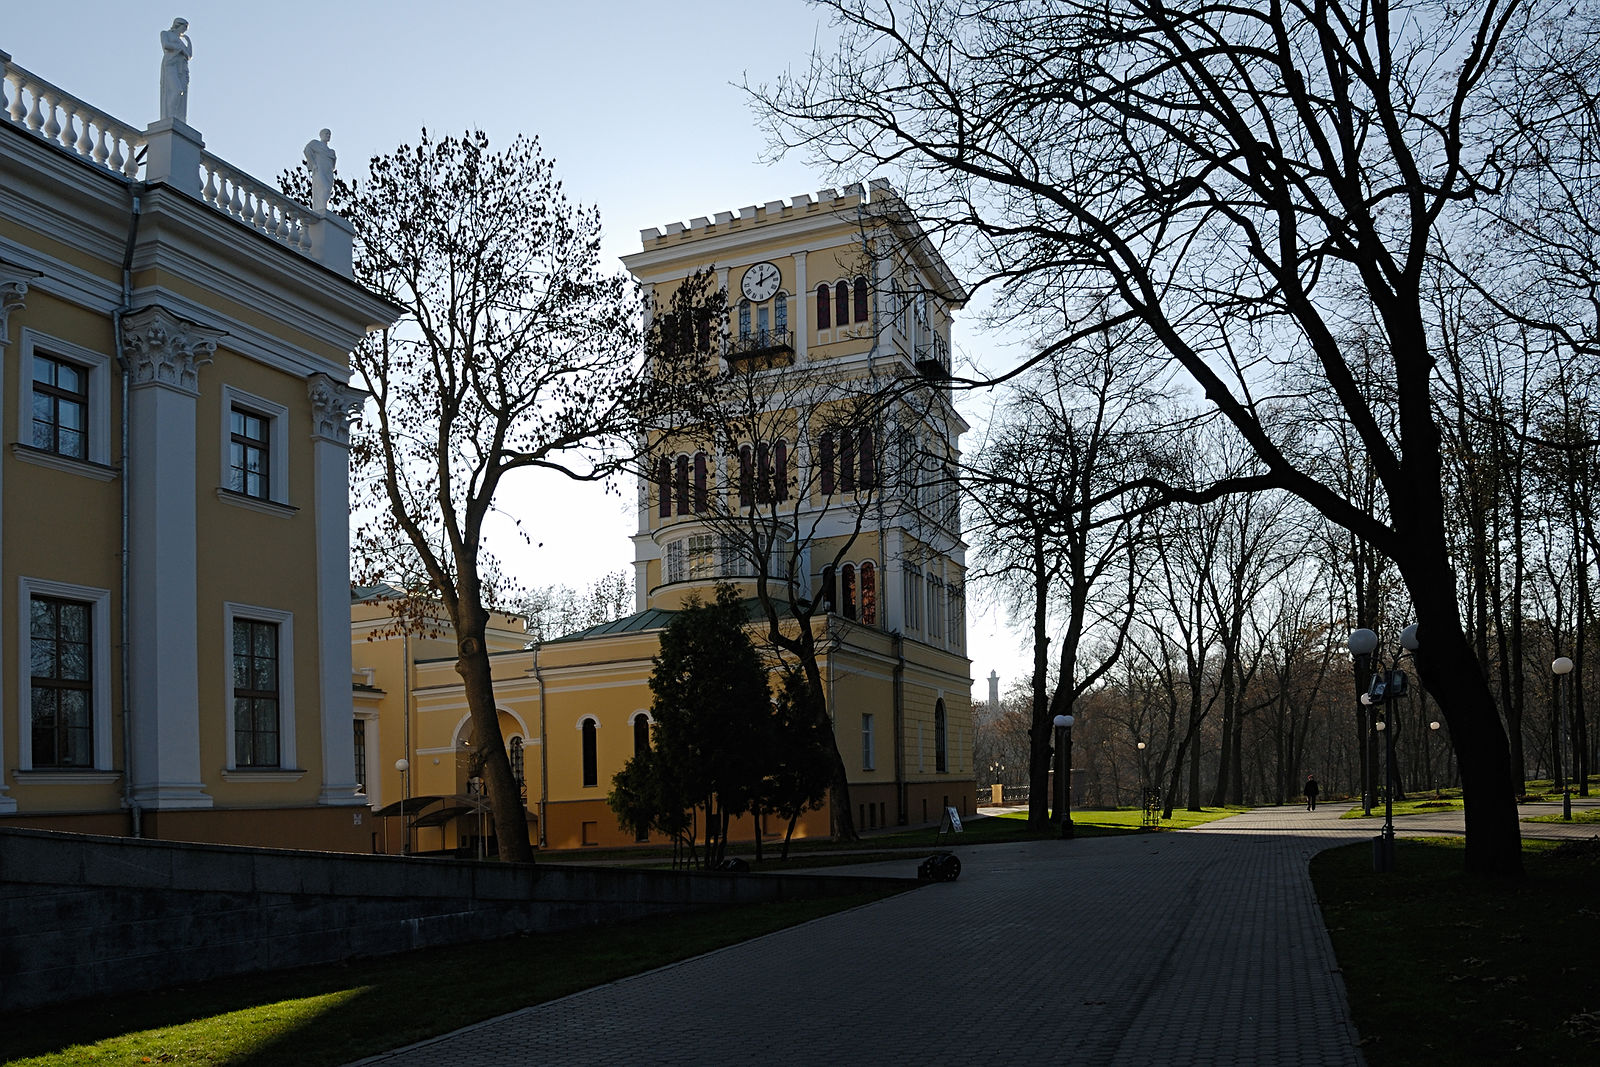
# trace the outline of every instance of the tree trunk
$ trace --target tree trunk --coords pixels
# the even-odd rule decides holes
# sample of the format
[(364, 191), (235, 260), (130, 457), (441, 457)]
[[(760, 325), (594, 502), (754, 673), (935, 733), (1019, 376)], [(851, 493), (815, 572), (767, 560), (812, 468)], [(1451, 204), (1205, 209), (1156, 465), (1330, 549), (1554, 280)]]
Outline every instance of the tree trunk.
[(1515, 800), (1517, 782), (1510, 764), (1508, 740), (1482, 670), (1460, 625), (1452, 573), (1442, 561), (1423, 575), (1408, 575), (1407, 583), (1418, 616), (1421, 647), (1415, 656), (1418, 672), (1448, 722), (1463, 787), (1466, 829), (1465, 864), (1470, 874), (1511, 876), (1523, 874), (1521, 843)]
[(456, 669), (461, 678), (472, 722), (492, 811), (500, 857), (511, 862), (534, 863), (521, 793), (513, 776), (500, 730), (485, 639), (488, 615), (481, 607), (463, 602), (459, 604), (454, 623), (458, 640), (458, 658)]
[(1030, 789), (1028, 823), (1036, 830), (1049, 827), (1050, 782), (1053, 730), (1050, 718), (1046, 682), (1048, 659), (1046, 566), (1044, 558), (1043, 537), (1036, 526), (1033, 548), (1034, 586), (1033, 640), (1034, 668), (1032, 683), (1033, 706), (1030, 733)]

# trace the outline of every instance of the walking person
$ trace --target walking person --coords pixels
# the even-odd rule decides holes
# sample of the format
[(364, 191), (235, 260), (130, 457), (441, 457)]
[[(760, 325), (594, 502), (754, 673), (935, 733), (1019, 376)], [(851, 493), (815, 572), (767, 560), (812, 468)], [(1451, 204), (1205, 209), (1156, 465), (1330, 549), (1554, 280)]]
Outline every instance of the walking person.
[(1313, 773), (1308, 775), (1303, 790), (1307, 803), (1307, 811), (1315, 811), (1319, 789), (1319, 785)]

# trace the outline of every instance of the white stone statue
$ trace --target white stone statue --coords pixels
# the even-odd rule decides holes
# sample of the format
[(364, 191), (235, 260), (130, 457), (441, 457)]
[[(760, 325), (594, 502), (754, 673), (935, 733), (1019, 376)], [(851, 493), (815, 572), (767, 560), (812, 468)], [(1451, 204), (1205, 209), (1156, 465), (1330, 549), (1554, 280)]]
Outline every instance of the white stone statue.
[(330, 146), (331, 131), (325, 128), (320, 131), (319, 138), (308, 142), (304, 150), (304, 158), (312, 180), (311, 206), (313, 211), (320, 213), (326, 212), (333, 184), (337, 153)]
[(182, 18), (175, 18), (170, 29), (160, 33), (163, 50), (160, 83), (160, 120), (172, 119), (187, 123), (187, 93), (189, 82), (189, 61), (193, 53), (192, 44), (187, 34), (188, 22)]

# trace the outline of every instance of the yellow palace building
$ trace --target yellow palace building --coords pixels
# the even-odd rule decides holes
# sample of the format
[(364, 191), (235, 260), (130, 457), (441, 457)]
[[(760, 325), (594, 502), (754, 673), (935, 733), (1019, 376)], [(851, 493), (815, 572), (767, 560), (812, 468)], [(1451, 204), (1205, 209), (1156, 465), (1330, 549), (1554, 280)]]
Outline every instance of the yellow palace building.
[(201, 135), (176, 116), (139, 129), (77, 98), (0, 54), (0, 673), (0, 825), (253, 844), (367, 850), (371, 819), (357, 790), (348, 635), (348, 425), (363, 395), (348, 386), (348, 354), (367, 329), (394, 322), (396, 310), (351, 280), (351, 227), (340, 217), (297, 204), (206, 150)]
[[(951, 316), (966, 294), (887, 185), (876, 181), (646, 230), (625, 265), (666, 307), (687, 276), (705, 270), (727, 296), (728, 314), (715, 342), (719, 371), (756, 404), (732, 433), (663, 435), (639, 490), (634, 559), (636, 613), (532, 648), (514, 617), (496, 617), (490, 636), (501, 731), (526, 797), (533, 840), (550, 849), (630, 844), (605, 801), (613, 776), (649, 737), (651, 696), (648, 682), (661, 631), (692, 594), (709, 601), (719, 580), (754, 594), (758, 551), (774, 561), (767, 573), (825, 606), (813, 620), (835, 736), (851, 778), (852, 816), (862, 830), (936, 821), (945, 806), (971, 812), (974, 792), (969, 662), (965, 654), (965, 549), (949, 479), (966, 425), (953, 408), (947, 386)], [(353, 607), (357, 734), (369, 804), (390, 815), (408, 801), (407, 828), (377, 833), (374, 848), (472, 849), (490, 828), (477, 809), (471, 726), (449, 638), (392, 634), (381, 599), (373, 595)], [(802, 822), (800, 834), (827, 834), (832, 814), (825, 809)], [(733, 841), (750, 840), (757, 830), (748, 819), (731, 831)]]

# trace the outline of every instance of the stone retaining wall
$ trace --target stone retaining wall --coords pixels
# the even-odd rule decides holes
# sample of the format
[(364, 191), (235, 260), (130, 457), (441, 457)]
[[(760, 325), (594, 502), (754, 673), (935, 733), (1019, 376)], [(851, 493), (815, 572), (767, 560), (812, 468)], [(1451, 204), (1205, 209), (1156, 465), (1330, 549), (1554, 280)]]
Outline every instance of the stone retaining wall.
[(320, 963), (530, 932), (543, 932), (717, 905), (846, 895), (900, 880), (814, 875), (739, 875), (472, 862), (259, 849), (0, 828), (0, 1011), (263, 970)]

